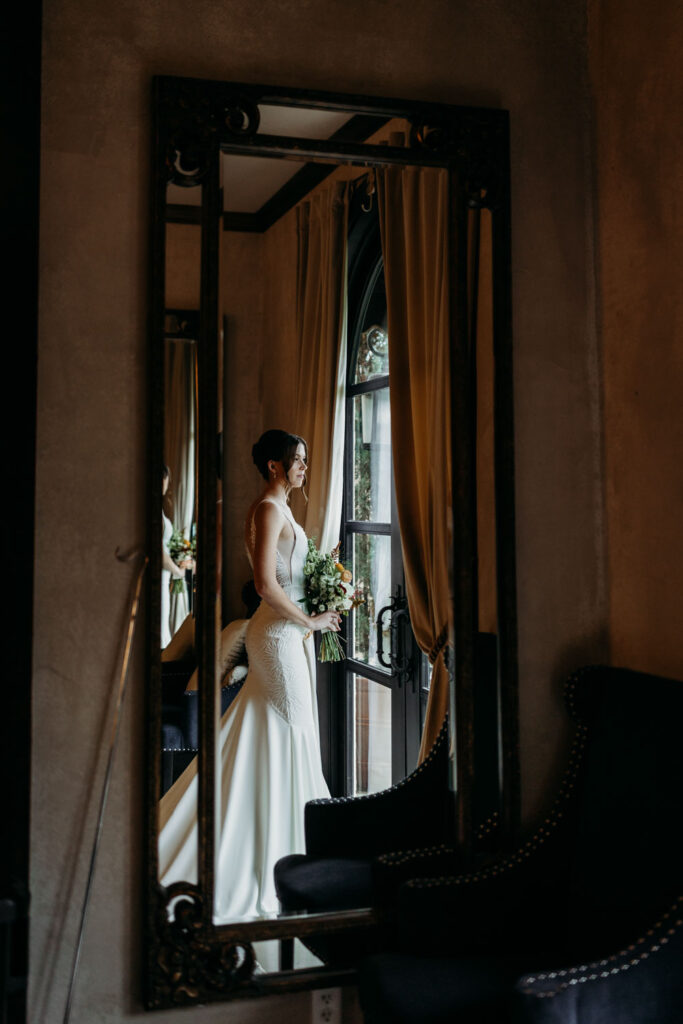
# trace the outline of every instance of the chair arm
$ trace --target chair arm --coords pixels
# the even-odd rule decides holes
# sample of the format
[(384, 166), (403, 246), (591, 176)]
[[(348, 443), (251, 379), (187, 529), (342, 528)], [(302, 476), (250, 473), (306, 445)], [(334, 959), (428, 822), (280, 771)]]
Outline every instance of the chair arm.
[(398, 891), (393, 945), (397, 950), (413, 951), (416, 933), (421, 936), (420, 949), (422, 954), (440, 956), (475, 955), (505, 956), (510, 950), (531, 957), (533, 963), (558, 962), (555, 958), (548, 960), (549, 951), (561, 951), (565, 944), (567, 887), (566, 878), (543, 871), (535, 872), (528, 862), (523, 868), (497, 873), (484, 870), (472, 874), (444, 878), (414, 879), (403, 884)]
[(512, 1020), (518, 1024), (569, 1024), (580, 1019), (581, 1024), (602, 1024), (606, 1021), (617, 1021), (622, 1024), (672, 1024), (683, 1019), (683, 897), (682, 895), (659, 920), (639, 938), (627, 947), (600, 960), (549, 971), (538, 972), (520, 979), (516, 985)]
[(162, 689), (163, 699), (174, 703), (181, 700), (188, 683), (196, 667), (195, 661), (172, 661), (162, 663)]
[[(428, 934), (426, 942), (435, 955), (447, 955), (479, 951), (504, 955), (511, 945), (519, 952), (543, 953), (539, 963), (547, 963), (547, 950), (562, 948), (565, 943), (568, 893), (568, 835), (575, 826), (566, 803), (559, 805), (530, 839), (509, 855), (491, 860), (470, 873), (437, 875), (439, 861), (448, 866), (449, 856), (447, 847), (431, 861), (427, 856), (422, 862), (430, 865), (425, 877), (414, 877), (400, 886), (396, 903), (397, 926), (394, 940), (401, 949), (412, 950), (416, 929)], [(401, 863), (401, 857), (387, 858), (377, 865), (378, 885), (389, 889), (391, 867), (395, 862), (397, 872), (419, 868), (419, 858)], [(382, 870), (387, 871), (387, 879), (381, 880)]]
[(399, 889), (404, 883), (417, 879), (440, 878), (456, 874), (461, 866), (461, 859), (453, 847), (443, 844), (423, 849), (393, 852), (376, 857), (372, 863), (372, 879), (375, 906), (387, 921), (395, 918), (395, 906)]
[(442, 728), (428, 756), (409, 776), (387, 790), (365, 796), (335, 798), (308, 802), (305, 809), (306, 852), (313, 856), (368, 858), (392, 851), (414, 848), (418, 845), (432, 846), (446, 841), (450, 834), (451, 795), (448, 788), (447, 763), (447, 720)]
[[(433, 916), (432, 934), (439, 936), (433, 952), (472, 950), (473, 944), (489, 952), (500, 946), (503, 954), (509, 941), (534, 953), (541, 946), (547, 949), (549, 944), (543, 941), (539, 929), (547, 929), (549, 919), (558, 922), (549, 939), (553, 947), (559, 945), (562, 925), (566, 924), (566, 912), (569, 889), (568, 878), (571, 839), (576, 829), (576, 779), (585, 743), (586, 729), (579, 723), (570, 757), (557, 797), (547, 817), (526, 842), (506, 856), (492, 860), (470, 873), (457, 875), (448, 867), (440, 878), (430, 869), (425, 878), (406, 882), (400, 889), (399, 910), (402, 920), (396, 934), (400, 945), (402, 932), (406, 937), (406, 949), (411, 949), (410, 932), (419, 925), (423, 926), (425, 915)], [(513, 918), (522, 913), (523, 935), (514, 935)], [(387, 860), (377, 869), (381, 887), (381, 869), (391, 863)], [(438, 895), (424, 893), (438, 886)], [(505, 916), (510, 917), (510, 928), (505, 927)]]
[[(375, 896), (374, 904), (378, 909), (391, 912), (399, 887), (406, 882), (417, 879), (438, 878), (462, 874), (464, 865), (461, 854), (450, 845), (443, 843), (437, 846), (387, 853), (375, 858), (372, 863), (373, 889)], [(495, 840), (498, 826), (497, 815), (493, 815), (479, 827), (476, 860), (477, 867), (481, 868), (500, 860), (500, 852), (488, 853), (482, 848), (492, 834)]]

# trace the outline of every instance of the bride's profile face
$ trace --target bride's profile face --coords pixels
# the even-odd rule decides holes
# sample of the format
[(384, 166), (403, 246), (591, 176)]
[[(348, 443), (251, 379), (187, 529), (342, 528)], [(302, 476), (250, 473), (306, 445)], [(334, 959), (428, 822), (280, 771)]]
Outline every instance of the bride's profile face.
[(288, 482), (292, 488), (299, 488), (303, 486), (307, 466), (306, 459), (306, 450), (303, 444), (299, 443), (296, 450), (292, 464), (287, 474), (287, 478)]

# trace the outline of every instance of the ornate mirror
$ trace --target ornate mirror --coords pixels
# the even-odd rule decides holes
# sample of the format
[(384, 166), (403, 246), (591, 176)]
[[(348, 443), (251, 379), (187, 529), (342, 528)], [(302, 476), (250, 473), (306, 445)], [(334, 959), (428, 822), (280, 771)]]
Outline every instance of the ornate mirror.
[[(159, 77), (154, 84), (150, 348), (150, 541), (147, 800), (147, 1005), (151, 1008), (340, 983), (354, 976), (351, 968), (332, 968), (313, 953), (316, 937), (374, 927), (374, 908), (284, 912), (273, 897), (271, 844), (281, 854), (303, 852), (303, 806), (309, 798), (365, 799), (396, 786), (428, 757), (448, 711), (448, 770), (438, 782), (449, 794), (451, 839), (466, 862), (511, 841), (518, 819), (517, 719), (508, 127), (506, 112), (230, 83)], [(268, 670), (253, 637), (282, 628), (261, 580), (254, 546), (260, 491), (272, 497), (279, 479), (289, 497), (277, 514), (277, 584), (290, 602), (286, 629), (298, 631)], [(307, 538), (313, 538), (330, 571), (349, 586), (340, 635), (345, 659), (326, 661), (311, 615), (330, 611), (303, 586), (311, 564)], [(282, 428), (292, 436), (283, 450), (251, 448), (267, 432)], [(270, 711), (261, 719), (249, 699), (258, 679)]]

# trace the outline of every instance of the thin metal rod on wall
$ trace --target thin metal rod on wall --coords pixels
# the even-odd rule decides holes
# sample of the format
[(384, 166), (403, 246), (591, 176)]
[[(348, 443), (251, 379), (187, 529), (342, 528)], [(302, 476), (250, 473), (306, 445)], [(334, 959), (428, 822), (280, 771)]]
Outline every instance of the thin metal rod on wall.
[[(141, 567), (138, 572), (126, 628), (122, 664), (119, 676), (117, 695), (113, 715), (108, 754), (91, 853), (75, 951), (71, 971), (63, 1020), (63, 1024), (68, 1024), (70, 1018), (76, 979), (80, 962), (84, 933), (103, 825), (115, 755), (119, 738), (122, 708), (126, 693), (129, 664), (134, 637), (143, 579), (149, 560), (147, 556), (143, 554)], [(120, 556), (117, 548), (116, 554), (120, 561), (127, 561), (135, 556), (138, 552), (126, 557)]]

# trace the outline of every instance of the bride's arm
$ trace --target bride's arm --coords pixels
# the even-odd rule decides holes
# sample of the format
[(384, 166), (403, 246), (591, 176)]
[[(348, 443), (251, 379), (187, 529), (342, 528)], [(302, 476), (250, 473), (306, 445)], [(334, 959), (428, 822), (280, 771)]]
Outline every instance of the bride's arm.
[(309, 616), (303, 608), (291, 601), (276, 579), (276, 571), (277, 543), (284, 523), (286, 519), (271, 501), (265, 501), (258, 505), (254, 513), (255, 537), (253, 563), (255, 588), (260, 597), (281, 616), (312, 630), (338, 630), (339, 617), (337, 613), (326, 612), (316, 616)]
[(182, 568), (177, 565), (172, 559), (166, 549), (162, 545), (162, 568), (170, 572), (173, 577), (177, 579), (180, 578), (184, 578), (185, 574)]

